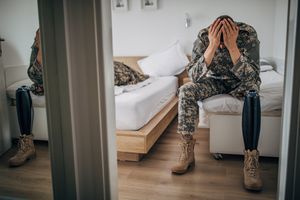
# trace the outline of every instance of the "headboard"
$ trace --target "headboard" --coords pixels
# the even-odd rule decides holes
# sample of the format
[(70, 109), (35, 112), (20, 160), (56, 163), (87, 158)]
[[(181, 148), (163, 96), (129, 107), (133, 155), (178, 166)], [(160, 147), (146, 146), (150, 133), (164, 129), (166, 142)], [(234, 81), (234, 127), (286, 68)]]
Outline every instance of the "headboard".
[[(118, 56), (113, 58), (115, 59), (113, 60), (120, 62), (121, 62), (129, 66), (135, 70), (139, 72), (143, 73), (139, 66), (138, 67), (137, 61), (145, 57), (141, 56)], [(178, 79), (179, 86), (183, 85), (184, 83), (184, 79), (188, 77), (186, 70), (184, 70), (181, 74), (177, 75)], [(187, 57), (190, 59), (190, 56)]]

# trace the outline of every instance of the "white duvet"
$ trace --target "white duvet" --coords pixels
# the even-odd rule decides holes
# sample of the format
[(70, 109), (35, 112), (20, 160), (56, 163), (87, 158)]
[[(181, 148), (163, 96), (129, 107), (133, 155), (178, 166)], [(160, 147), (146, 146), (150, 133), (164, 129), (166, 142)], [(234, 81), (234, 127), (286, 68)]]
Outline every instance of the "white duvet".
[[(276, 72), (272, 70), (271, 71), (261, 72), (260, 75), (262, 81), (259, 94), (260, 94), (261, 108), (261, 112), (267, 112), (276, 110), (281, 109), (282, 105), (283, 95), (283, 80), (284, 80), (283, 76)], [(243, 106), (243, 101), (226, 94), (217, 95), (206, 99), (202, 102), (202, 107), (205, 112), (230, 112), (228, 113), (234, 112), (241, 113)]]
[(138, 89), (129, 92), (125, 92), (119, 95), (115, 96), (116, 128), (122, 130), (138, 130), (151, 120), (167, 103), (169, 103), (176, 94), (177, 89), (178, 85), (178, 81), (176, 77), (172, 76), (167, 76), (165, 77), (159, 77), (154, 79), (152, 83)]

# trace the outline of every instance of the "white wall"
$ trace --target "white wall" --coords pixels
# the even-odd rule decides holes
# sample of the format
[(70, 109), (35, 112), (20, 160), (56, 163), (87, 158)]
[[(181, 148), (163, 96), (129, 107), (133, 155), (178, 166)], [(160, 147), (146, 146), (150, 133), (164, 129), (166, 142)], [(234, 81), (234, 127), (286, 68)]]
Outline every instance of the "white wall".
[[(113, 45), (114, 55), (118, 56), (133, 55), (148, 55), (161, 49), (164, 49), (177, 40), (179, 40), (183, 46), (186, 53), (191, 55), (192, 46), (198, 32), (202, 28), (207, 26), (218, 16), (222, 14), (230, 14), (235, 20), (245, 22), (255, 27), (261, 42), (261, 56), (275, 58), (277, 65), (283, 64), (286, 32), (285, 32), (287, 12), (287, 0), (254, 0), (250, 1), (244, 0), (158, 0), (159, 4), (158, 10), (152, 11), (141, 11), (141, 0), (129, 0), (129, 11), (125, 12), (112, 12), (113, 30)], [(19, 65), (28, 65), (32, 45), (36, 29), (38, 28), (38, 21), (37, 0), (0, 0), (0, 36), (6, 39), (3, 45), (3, 62), (4, 66)], [(186, 30), (184, 17), (186, 12), (190, 14), (192, 21), (191, 27)]]
[(4, 67), (20, 65), (28, 65), (30, 60), (31, 46), (34, 40), (35, 32), (38, 27), (38, 23), (37, 0), (0, 0), (0, 36), (6, 40), (2, 44), (3, 55), (0, 59), (0, 154), (10, 148), (11, 144), (11, 131), (9, 125), (9, 117), (6, 99), (7, 99), (5, 87), (4, 74)]
[(31, 45), (33, 44), (35, 33), (39, 25), (38, 22), (38, 17), (37, 0), (0, 0), (0, 36), (6, 40), (3, 44), (3, 62), (4, 66), (29, 64), (30, 55), (31, 51)]
[[(245, 22), (252, 25), (257, 30), (259, 38), (261, 42), (261, 57), (273, 57), (274, 42), (275, 10), (275, 5), (276, 1), (272, 0), (223, 0), (158, 0), (159, 4), (159, 9), (154, 11), (141, 11), (141, 0), (129, 0), (129, 11), (125, 12), (117, 12), (113, 11), (112, 15), (113, 27), (113, 45), (114, 55), (120, 56), (131, 55), (148, 55), (159, 50), (167, 47), (176, 40), (180, 40), (186, 53), (191, 54), (192, 45), (200, 29), (207, 26), (218, 16), (222, 14), (227, 14), (231, 16), (237, 21)], [(187, 11), (192, 17), (192, 26), (186, 30), (184, 16)]]

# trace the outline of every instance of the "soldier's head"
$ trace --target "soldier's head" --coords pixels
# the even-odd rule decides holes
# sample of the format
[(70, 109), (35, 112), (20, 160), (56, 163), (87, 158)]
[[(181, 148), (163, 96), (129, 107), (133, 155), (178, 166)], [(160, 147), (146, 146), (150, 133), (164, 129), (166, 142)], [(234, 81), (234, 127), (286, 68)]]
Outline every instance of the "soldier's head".
[[(217, 18), (216, 20), (220, 19), (221, 21), (225, 19), (228, 19), (232, 21), (233, 22), (235, 21), (228, 15), (222, 15), (218, 17)], [(221, 33), (220, 42), (220, 46), (218, 47), (223, 48), (225, 47), (224, 42), (223, 34)]]

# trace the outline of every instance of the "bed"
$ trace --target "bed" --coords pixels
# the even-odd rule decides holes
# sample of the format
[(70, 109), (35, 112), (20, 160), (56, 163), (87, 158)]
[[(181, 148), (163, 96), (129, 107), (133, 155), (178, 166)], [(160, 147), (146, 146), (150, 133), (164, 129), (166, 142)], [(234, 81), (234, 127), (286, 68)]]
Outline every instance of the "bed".
[[(178, 100), (176, 96), (176, 92), (179, 85), (183, 83), (182, 78), (186, 76), (185, 72), (177, 76), (153, 77), (152, 83), (131, 92), (125, 92), (116, 96), (115, 100), (116, 104), (116, 129), (118, 160), (138, 161), (147, 153), (169, 124), (177, 114), (177, 110)], [(18, 138), (19, 132), (15, 103), (15, 92), (17, 88), (23, 85), (30, 85), (33, 83), (24, 75), (28, 66), (18, 66), (16, 67), (10, 67), (6, 69), (6, 73), (7, 95), (9, 98), (10, 125), (13, 138)], [(33, 125), (33, 133), (36, 140), (48, 140), (47, 123), (45, 104), (45, 100), (44, 96), (37, 96), (32, 94), (32, 96), (35, 118)], [(143, 57), (115, 57), (114, 59), (118, 61), (123, 62), (136, 70), (141, 72), (136, 62)]]
[[(199, 102), (199, 128), (210, 128), (210, 152), (214, 154), (216, 158), (220, 158), (222, 153), (225, 154), (243, 154), (243, 148), (244, 148), (242, 135), (241, 120), (241, 114), (243, 107), (243, 101), (228, 95), (225, 94), (221, 95), (217, 95), (207, 99), (202, 102)], [(261, 73), (260, 76), (262, 81), (260, 95), (262, 115), (261, 122), (261, 131), (258, 149), (259, 149), (262, 156), (275, 157), (279, 157), (279, 144), (281, 136), (281, 112), (283, 97), (283, 76), (272, 69)]]
[[(178, 113), (177, 106), (178, 108), (178, 99), (175, 95), (178, 87), (183, 84), (183, 78), (187, 76), (185, 71), (184, 72), (175, 77), (167, 76), (169, 77), (157, 78), (152, 84), (138, 90), (127, 94), (123, 94), (115, 97), (116, 105), (117, 142), (118, 156), (118, 160), (138, 161), (146, 154)], [(137, 63), (137, 61), (144, 57), (114, 57), (116, 61), (122, 62), (136, 70), (142, 72)], [(142, 96), (144, 98), (137, 98)], [(130, 122), (135, 122), (131, 124)]]
[[(32, 93), (31, 94), (33, 104), (34, 114), (33, 132), (35, 140), (48, 140), (47, 119), (45, 105), (45, 97), (43, 96), (37, 96)], [(19, 81), (14, 82), (12, 83), (8, 83), (7, 87), (6, 89), (9, 102), (9, 117), (11, 133), (12, 138), (18, 138), (20, 134), (19, 125), (18, 125), (16, 108), (15, 103), (15, 93), (18, 88), (24, 85), (29, 87), (32, 83), (31, 79), (26, 79)], [(10, 70), (13, 70), (8, 68), (5, 72), (9, 75), (5, 77), (9, 77)], [(20, 72), (23, 71), (24, 66), (20, 66)], [(17, 69), (12, 69), (15, 70)]]

